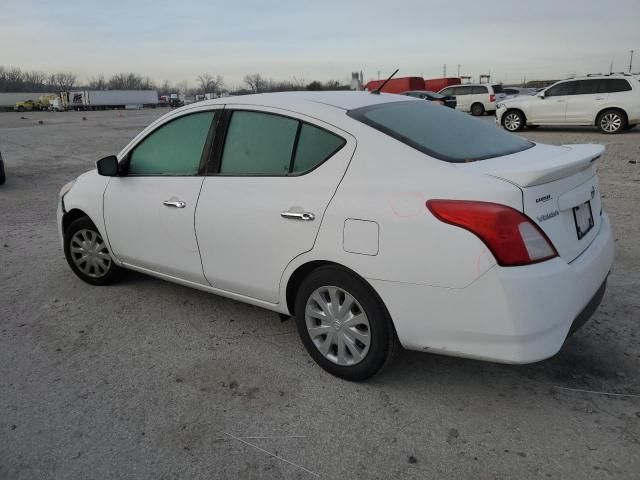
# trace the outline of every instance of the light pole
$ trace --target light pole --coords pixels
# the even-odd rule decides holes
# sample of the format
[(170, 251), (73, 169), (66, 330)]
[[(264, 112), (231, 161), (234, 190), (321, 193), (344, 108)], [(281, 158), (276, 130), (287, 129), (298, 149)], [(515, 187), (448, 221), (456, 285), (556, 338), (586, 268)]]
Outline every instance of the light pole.
[(632, 73), (632, 69), (633, 59), (634, 50), (630, 50), (630, 58), (629, 69), (629, 73)]

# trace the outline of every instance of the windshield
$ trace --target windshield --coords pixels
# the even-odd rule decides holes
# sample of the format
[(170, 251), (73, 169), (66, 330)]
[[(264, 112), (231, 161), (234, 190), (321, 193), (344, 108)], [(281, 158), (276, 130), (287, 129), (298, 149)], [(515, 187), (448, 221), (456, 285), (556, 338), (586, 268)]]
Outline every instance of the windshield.
[(444, 161), (458, 163), (475, 161), (512, 154), (531, 148), (535, 145), (527, 140), (507, 132), (486, 121), (473, 118), (467, 114), (427, 102), (405, 101), (379, 104), (351, 110), (347, 114), (351, 117), (368, 125), (426, 154)]

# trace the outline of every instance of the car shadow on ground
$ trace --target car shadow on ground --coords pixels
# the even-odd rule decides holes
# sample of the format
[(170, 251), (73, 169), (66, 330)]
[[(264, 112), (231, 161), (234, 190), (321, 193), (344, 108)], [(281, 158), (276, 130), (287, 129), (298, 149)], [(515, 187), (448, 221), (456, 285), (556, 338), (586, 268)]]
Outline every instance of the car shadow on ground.
[[(395, 361), (379, 374), (366, 382), (372, 385), (402, 389), (421, 384), (425, 386), (438, 384), (452, 387), (476, 384), (479, 389), (489, 388), (510, 389), (520, 387), (542, 389), (548, 391), (557, 386), (561, 387), (629, 393), (628, 384), (619, 372), (631, 369), (632, 359), (619, 350), (613, 351), (604, 347), (596, 332), (598, 325), (587, 325), (568, 339), (558, 354), (546, 360), (532, 364), (520, 365), (499, 364), (484, 361), (431, 354), (401, 349), (396, 356)], [(287, 352), (300, 349), (294, 318), (283, 322), (277, 314), (239, 302), (163, 281), (143, 274), (130, 271), (121, 285), (129, 287), (135, 284), (139, 292), (152, 291), (167, 298), (185, 299), (215, 316), (219, 321), (212, 321), (209, 315), (194, 315), (190, 321), (191, 327), (212, 339), (235, 338), (245, 333), (260, 340), (278, 334), (280, 346), (286, 346)]]

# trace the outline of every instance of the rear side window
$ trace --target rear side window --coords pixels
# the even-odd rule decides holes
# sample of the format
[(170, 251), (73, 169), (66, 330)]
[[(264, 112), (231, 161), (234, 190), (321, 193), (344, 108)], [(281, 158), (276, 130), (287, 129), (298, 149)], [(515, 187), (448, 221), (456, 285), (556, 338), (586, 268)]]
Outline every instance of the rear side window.
[(500, 94), (504, 93), (504, 89), (503, 89), (502, 85), (492, 85), (493, 90), (495, 94)]
[(133, 175), (197, 175), (199, 168), (203, 151), (215, 112), (201, 112), (192, 114), (179, 118), (161, 126), (140, 142), (131, 153), (129, 159), (128, 174)]
[(493, 125), (452, 109), (442, 108), (429, 102), (418, 102), (405, 101), (379, 104), (349, 111), (348, 115), (392, 137), (405, 144), (440, 160), (457, 163), (476, 161), (511, 154), (531, 148), (534, 144), (522, 138), (497, 128)]
[(286, 175), (289, 171), (298, 125), (297, 121), (286, 117), (256, 112), (242, 111), (237, 111), (232, 114), (226, 137), (220, 169), (220, 174), (249, 174)]
[(588, 80), (584, 80), (576, 81), (575, 84), (576, 85), (574, 95), (592, 94), (602, 93), (605, 91), (604, 80), (598, 79), (592, 79)]
[(473, 94), (484, 94), (488, 93), (488, 91), (487, 87), (483, 86), (474, 86), (472, 87), (473, 91)]
[(346, 143), (344, 139), (328, 131), (288, 117), (268, 113), (248, 111), (234, 111), (231, 116), (226, 136), (219, 173), (229, 175), (259, 175), (282, 176), (307, 172), (322, 163), (334, 154)]
[(471, 86), (461, 86), (455, 88), (455, 95), (459, 96), (464, 95), (468, 95), (473, 93), (473, 87)]
[(612, 93), (619, 92), (628, 91), (632, 90), (632, 89), (628, 81), (624, 79), (606, 79), (605, 84), (606, 92)]
[(344, 145), (345, 140), (325, 130), (306, 124), (302, 123), (292, 169), (292, 173), (301, 173), (311, 170), (331, 156)]

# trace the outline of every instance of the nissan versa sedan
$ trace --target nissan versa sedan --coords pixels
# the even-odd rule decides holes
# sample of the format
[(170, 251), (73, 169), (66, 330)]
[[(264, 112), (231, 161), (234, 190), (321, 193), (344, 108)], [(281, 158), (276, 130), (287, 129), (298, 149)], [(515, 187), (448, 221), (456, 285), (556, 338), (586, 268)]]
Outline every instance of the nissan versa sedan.
[(380, 371), (400, 345), (408, 349), (507, 363), (532, 363), (556, 354), (569, 334), (586, 321), (600, 303), (615, 251), (608, 216), (603, 210), (596, 171), (604, 147), (597, 145), (552, 146), (536, 144), (456, 111), (406, 96), (352, 92), (292, 92), (254, 95), (201, 102), (172, 111), (149, 125), (117, 155), (98, 160), (97, 167), (61, 188), (58, 212), (60, 236), (69, 267), (83, 280), (96, 286), (115, 283), (127, 268), (295, 317), (301, 339), (311, 357), (328, 372), (348, 380), (362, 380)]

